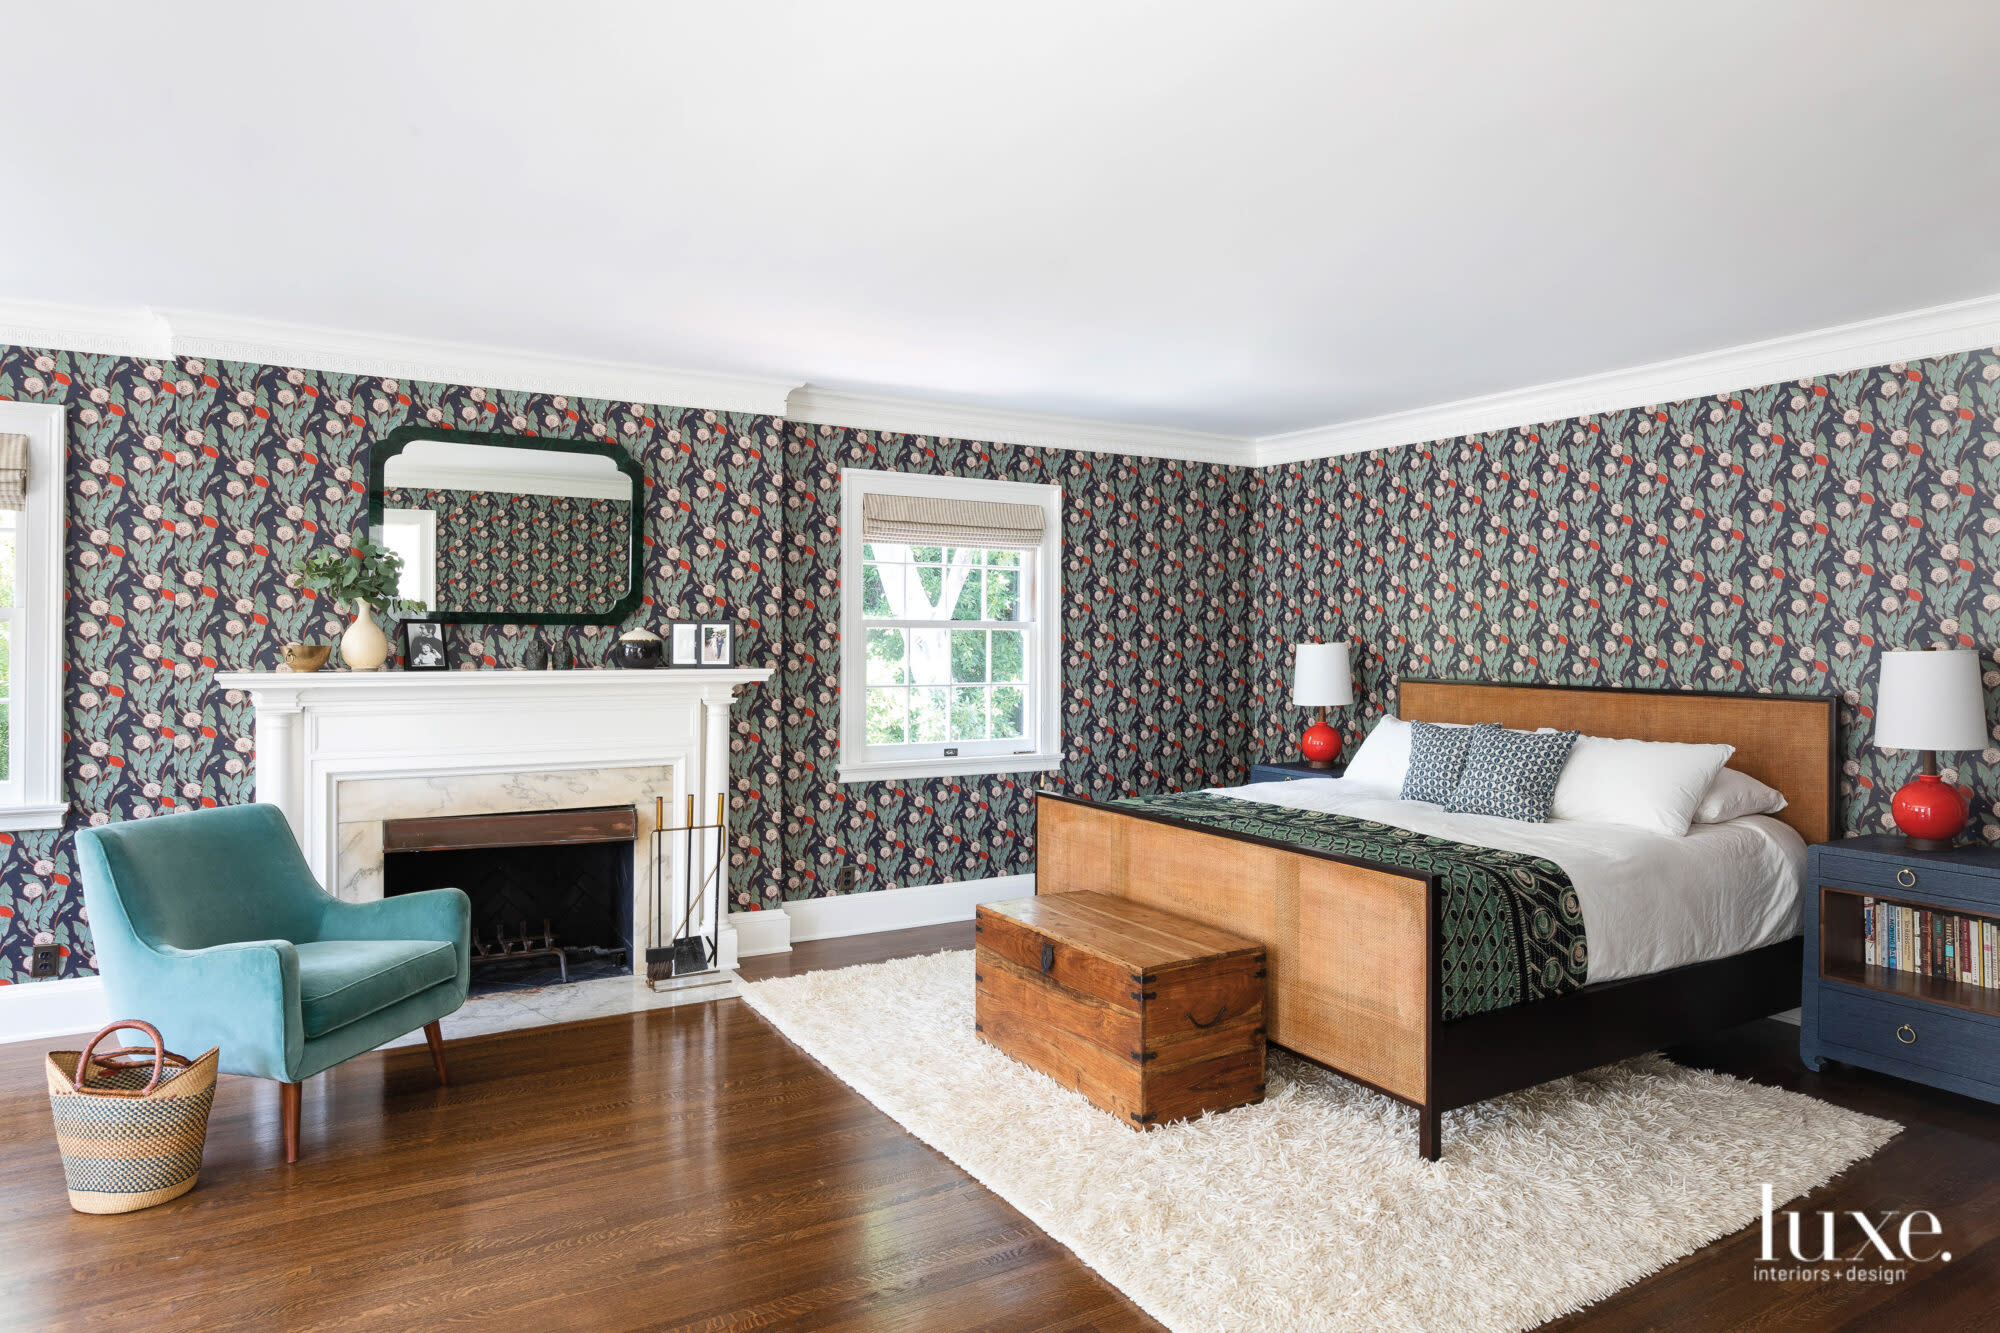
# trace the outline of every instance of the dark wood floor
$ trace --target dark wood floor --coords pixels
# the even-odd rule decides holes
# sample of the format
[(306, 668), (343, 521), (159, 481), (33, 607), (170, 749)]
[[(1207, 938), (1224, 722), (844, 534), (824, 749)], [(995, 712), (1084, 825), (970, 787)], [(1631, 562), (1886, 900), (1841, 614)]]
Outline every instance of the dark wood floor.
[[(308, 1085), (302, 1161), (282, 1165), (276, 1085), (225, 1077), (218, 1095), (201, 1184), (184, 1199), (129, 1217), (85, 1217), (67, 1209), (40, 1070), (41, 1043), (0, 1047), (0, 1323), (23, 1328), (107, 1327), (410, 1328), (607, 1329), (1132, 1330), (1158, 1327), (1025, 1219), (832, 1078), (736, 1000), (452, 1042), (452, 1087), (437, 1088), (423, 1047), (364, 1056)], [(1850, 1070), (1810, 1076), (1796, 1060), (1796, 1029), (1767, 1021), (1676, 1053), (1679, 1057), (1902, 1120), (1908, 1132), (1807, 1203), (1812, 1209), (1931, 1209), (1942, 1219), (1954, 1263), (1914, 1266), (1907, 1286), (1779, 1285), (1752, 1282), (1755, 1230), (1718, 1243), (1556, 1327), (1604, 1329), (1994, 1327), (2000, 1304), (2000, 1114), (1990, 1107)], [(744, 967), (755, 978), (970, 944), (970, 925), (815, 943)]]

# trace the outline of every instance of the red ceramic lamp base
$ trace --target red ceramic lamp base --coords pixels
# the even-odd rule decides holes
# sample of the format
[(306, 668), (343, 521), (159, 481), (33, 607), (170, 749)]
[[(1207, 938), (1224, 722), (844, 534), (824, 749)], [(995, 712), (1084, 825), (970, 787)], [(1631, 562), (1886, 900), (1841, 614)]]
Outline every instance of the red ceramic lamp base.
[(1959, 789), (1933, 773), (1924, 773), (1914, 778), (1895, 794), (1892, 803), (1893, 817), (1912, 848), (1919, 850), (1947, 850), (1969, 821), (1969, 803)]
[(1332, 769), (1341, 752), (1343, 742), (1338, 732), (1322, 719), (1307, 730), (1301, 739), (1301, 749), (1310, 767), (1317, 769)]

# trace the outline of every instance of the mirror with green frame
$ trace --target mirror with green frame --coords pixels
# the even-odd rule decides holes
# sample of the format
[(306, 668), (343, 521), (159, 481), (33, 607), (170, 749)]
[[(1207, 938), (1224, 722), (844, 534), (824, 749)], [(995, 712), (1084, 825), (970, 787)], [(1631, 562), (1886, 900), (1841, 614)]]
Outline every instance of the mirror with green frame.
[(403, 558), (401, 596), (423, 605), (429, 618), (452, 623), (617, 624), (640, 600), (643, 494), (639, 465), (615, 444), (406, 427), (393, 432), (370, 457), (370, 538)]

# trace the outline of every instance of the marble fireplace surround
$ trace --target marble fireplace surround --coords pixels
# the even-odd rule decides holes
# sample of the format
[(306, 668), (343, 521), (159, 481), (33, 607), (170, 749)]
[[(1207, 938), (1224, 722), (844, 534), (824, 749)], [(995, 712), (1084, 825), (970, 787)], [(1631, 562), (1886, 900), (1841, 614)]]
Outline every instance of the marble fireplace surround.
[[(770, 670), (738, 668), (682, 671), (218, 672), (215, 687), (248, 695), (255, 711), (257, 800), (283, 808), (315, 875), (344, 899), (367, 901), (383, 894), (381, 821), (392, 818), (527, 811), (631, 803), (638, 808), (640, 837), (635, 842), (633, 922), (638, 940), (650, 938), (654, 797), (666, 797), (668, 827), (682, 823), (689, 794), (706, 821), (729, 786), (729, 708), (737, 690), (767, 681)], [(726, 873), (712, 878), (698, 910), (721, 923), (721, 964), (735, 966), (737, 940), (726, 915)], [(698, 865), (711, 866), (719, 848), (697, 844)]]

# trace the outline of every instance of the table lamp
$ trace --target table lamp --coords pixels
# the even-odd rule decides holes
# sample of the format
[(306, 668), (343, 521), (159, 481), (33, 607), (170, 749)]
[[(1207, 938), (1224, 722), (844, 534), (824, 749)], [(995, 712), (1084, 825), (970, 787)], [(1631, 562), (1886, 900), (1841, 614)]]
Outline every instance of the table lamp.
[(1921, 751), (1920, 773), (1895, 794), (1892, 804), (1894, 818), (1912, 849), (1947, 850), (1969, 820), (1970, 804), (1957, 787), (1939, 778), (1935, 751), (1984, 750), (1990, 743), (1978, 654), (1970, 649), (1886, 651), (1882, 654), (1873, 741), (1880, 748)]
[(1351, 705), (1353, 700), (1349, 645), (1343, 642), (1327, 644), (1317, 643), (1296, 645), (1292, 699), (1293, 705), (1320, 708), (1319, 719), (1302, 735), (1301, 748), (1310, 768), (1331, 770), (1340, 755), (1342, 744), (1340, 734), (1325, 721), (1325, 708)]

